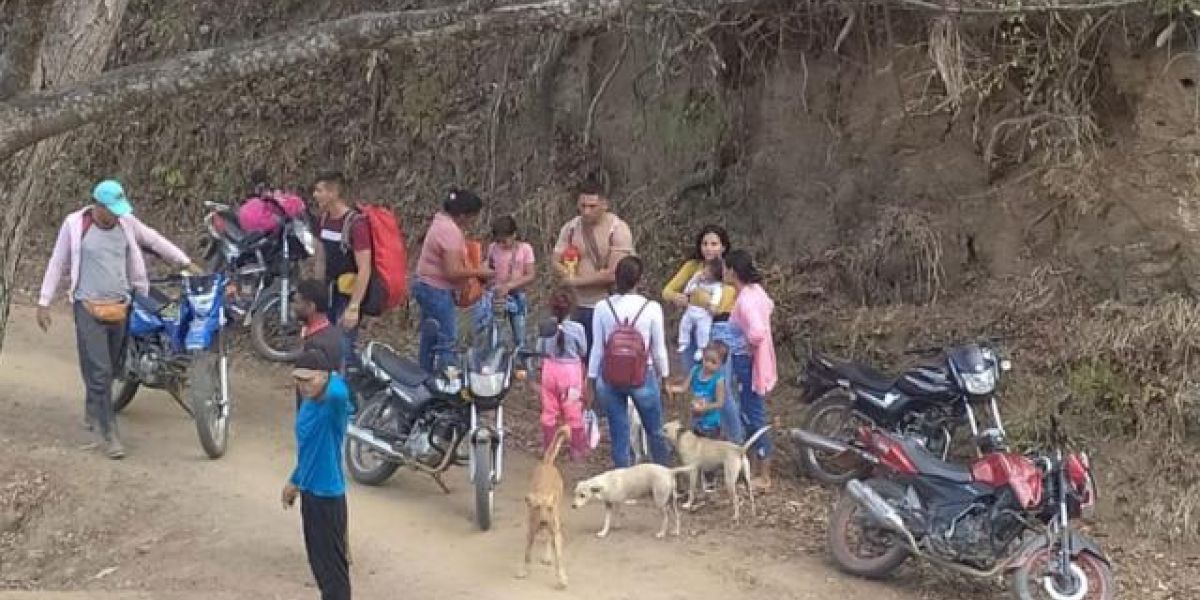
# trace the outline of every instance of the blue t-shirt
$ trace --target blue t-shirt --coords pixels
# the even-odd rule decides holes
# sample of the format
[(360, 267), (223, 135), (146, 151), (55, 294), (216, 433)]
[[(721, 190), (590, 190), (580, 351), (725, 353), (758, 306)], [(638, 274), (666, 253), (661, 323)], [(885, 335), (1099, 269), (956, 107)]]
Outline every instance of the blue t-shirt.
[[(705, 404), (711, 405), (717, 403), (716, 395), (718, 386), (723, 386), (721, 372), (714, 373), (709, 379), (705, 379), (701, 365), (696, 365), (691, 372), (690, 385), (692, 395), (697, 399), (703, 400)], [(720, 410), (713, 410), (696, 417), (694, 425), (707, 430), (715, 430), (720, 428)]]
[(345, 482), (342, 466), (342, 448), (352, 408), (347, 384), (336, 372), (330, 378), (322, 397), (318, 400), (304, 397), (297, 413), (294, 430), (296, 439), (298, 460), (297, 465), (289, 480), (301, 490), (318, 497), (339, 497), (345, 494)]

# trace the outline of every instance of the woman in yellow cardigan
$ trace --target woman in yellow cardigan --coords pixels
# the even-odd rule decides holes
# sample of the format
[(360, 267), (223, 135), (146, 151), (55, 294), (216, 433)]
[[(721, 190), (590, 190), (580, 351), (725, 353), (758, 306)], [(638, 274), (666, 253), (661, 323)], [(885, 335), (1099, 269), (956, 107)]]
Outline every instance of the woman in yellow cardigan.
[[(677, 273), (665, 286), (662, 295), (666, 303), (684, 309), (690, 306), (710, 307), (710, 298), (701, 290), (689, 295), (684, 292), (692, 278), (702, 271), (706, 261), (724, 257), (731, 247), (728, 234), (724, 228), (717, 225), (705, 225), (697, 236), (692, 255), (681, 267)], [(728, 322), (729, 316), (736, 301), (737, 291), (733, 286), (727, 284), (722, 287), (721, 298), (714, 312), (714, 320), (710, 341), (720, 341), (729, 347), (729, 357), (737, 350), (745, 346), (745, 340)], [(722, 433), (726, 439), (740, 443), (744, 437), (740, 408), (734, 398), (730, 365), (728, 359), (722, 369), (724, 378), (728, 385), (726, 396), (727, 400), (722, 410), (721, 423)], [(680, 373), (686, 376), (692, 370), (693, 356), (697, 348), (687, 348), (679, 357)]]

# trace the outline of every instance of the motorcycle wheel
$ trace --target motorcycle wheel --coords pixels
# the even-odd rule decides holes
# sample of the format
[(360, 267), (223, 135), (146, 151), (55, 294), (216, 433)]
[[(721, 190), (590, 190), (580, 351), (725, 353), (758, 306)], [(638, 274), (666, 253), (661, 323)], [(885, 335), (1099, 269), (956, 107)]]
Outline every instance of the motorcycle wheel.
[[(869, 525), (871, 519), (864, 508), (848, 493), (843, 492), (829, 520), (828, 544), (833, 558), (838, 567), (845, 572), (857, 576), (872, 579), (884, 578), (892, 573), (909, 557), (910, 553), (904, 542), (894, 533)], [(902, 501), (904, 490), (900, 485), (886, 479), (871, 479), (864, 483), (887, 500), (897, 503)], [(869, 541), (877, 552), (866, 554), (850, 537), (856, 531), (865, 541)]]
[(209, 458), (216, 459), (222, 457), (226, 452), (229, 434), (231, 407), (224, 404), (221, 392), (222, 386), (220, 367), (220, 353), (212, 352), (204, 352), (194, 355), (189, 367), (188, 382), (189, 403), (201, 446)]
[[(347, 435), (345, 443), (345, 457), (347, 468), (354, 480), (359, 483), (373, 486), (380, 485), (393, 475), (400, 465), (383, 458), (369, 447)], [(388, 410), (383, 399), (377, 398), (368, 401), (355, 420), (355, 425), (363, 429), (374, 430), (381, 423), (394, 418)]]
[(133, 375), (127, 366), (134, 357), (132, 348), (134, 343), (131, 339), (125, 343), (130, 347), (119, 375), (114, 377), (112, 390), (113, 406), (114, 412), (119, 413), (130, 404), (140, 387), (140, 383)]
[[(843, 389), (837, 388), (826, 393), (811, 406), (806, 414), (802, 428), (817, 434), (845, 443), (850, 442), (857, 426), (863, 424), (871, 424), (869, 420), (853, 413), (853, 398)], [(858, 478), (866, 473), (866, 465), (851, 457), (841, 457), (806, 447), (801, 450), (801, 461), (806, 472), (815, 479), (827, 484), (840, 486), (852, 479)], [(838, 464), (838, 460), (851, 460), (852, 464)]]
[(1111, 569), (1105, 562), (1090, 553), (1084, 552), (1072, 559), (1071, 566), (1086, 577), (1087, 588), (1079, 595), (1080, 590), (1058, 590), (1053, 579), (1047, 576), (1051, 564), (1055, 559), (1055, 549), (1051, 546), (1045, 546), (1040, 549), (1026, 562), (1012, 573), (1010, 580), (1013, 595), (1016, 600), (1058, 600), (1077, 597), (1081, 600), (1113, 600), (1116, 590), (1115, 582)]
[(273, 294), (256, 309), (251, 321), (251, 339), (254, 349), (262, 358), (274, 362), (292, 362), (298, 358), (303, 348), (303, 341), (300, 335), (301, 328), (298, 322), (281, 323), (279, 312), (280, 295)]
[(487, 531), (491, 528), (494, 508), (494, 483), (492, 477), (494, 455), (491, 444), (473, 445), (471, 449), (473, 470), (472, 477), (474, 482), (476, 522), (480, 530)]

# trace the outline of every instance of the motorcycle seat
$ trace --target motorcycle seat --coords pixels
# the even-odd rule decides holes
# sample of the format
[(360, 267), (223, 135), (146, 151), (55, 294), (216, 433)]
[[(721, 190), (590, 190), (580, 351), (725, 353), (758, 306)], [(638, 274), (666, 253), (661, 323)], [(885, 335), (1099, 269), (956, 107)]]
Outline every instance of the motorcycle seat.
[(133, 302), (136, 307), (156, 315), (161, 314), (164, 309), (174, 301), (171, 297), (161, 290), (155, 287), (150, 287), (148, 295), (136, 294), (133, 297)]
[(417, 387), (422, 385), (430, 379), (431, 375), (423, 370), (419, 365), (410, 359), (399, 356), (391, 349), (382, 345), (376, 345), (372, 353), (372, 359), (375, 364), (397, 383), (409, 387)]
[(919, 473), (933, 477), (956, 483), (969, 483), (973, 481), (973, 477), (969, 467), (940, 460), (920, 445), (910, 440), (900, 439), (899, 441)]
[(833, 364), (833, 370), (839, 375), (854, 384), (879, 392), (885, 392), (892, 388), (895, 379), (865, 364), (850, 362), (841, 362)]
[(215, 218), (220, 219), (221, 223), (219, 224), (218, 229), (224, 237), (234, 244), (240, 246), (246, 238), (247, 234), (241, 227), (235, 213), (222, 211), (215, 214)]

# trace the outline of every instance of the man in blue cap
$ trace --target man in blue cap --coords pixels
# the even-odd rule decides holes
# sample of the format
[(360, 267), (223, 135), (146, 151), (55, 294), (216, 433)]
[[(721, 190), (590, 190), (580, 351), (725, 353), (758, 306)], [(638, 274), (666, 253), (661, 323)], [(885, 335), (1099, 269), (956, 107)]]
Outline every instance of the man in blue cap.
[(69, 297), (73, 305), (78, 351), (86, 399), (85, 427), (98, 433), (107, 455), (114, 459), (124, 458), (124, 449), (116, 430), (111, 391), (115, 371), (121, 360), (126, 338), (126, 322), (132, 293), (149, 294), (149, 279), (143, 253), (145, 248), (175, 265), (201, 272), (186, 254), (160, 234), (137, 219), (120, 183), (114, 180), (106, 180), (95, 186), (92, 196), (94, 203), (67, 216), (60, 229), (55, 247), (43, 278), (37, 314), (38, 325), (45, 332), (51, 325), (50, 307), (65, 271), (70, 277)]

